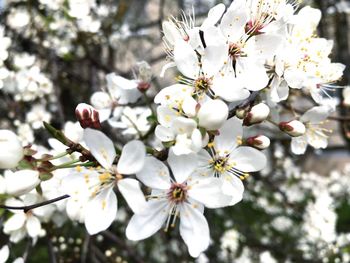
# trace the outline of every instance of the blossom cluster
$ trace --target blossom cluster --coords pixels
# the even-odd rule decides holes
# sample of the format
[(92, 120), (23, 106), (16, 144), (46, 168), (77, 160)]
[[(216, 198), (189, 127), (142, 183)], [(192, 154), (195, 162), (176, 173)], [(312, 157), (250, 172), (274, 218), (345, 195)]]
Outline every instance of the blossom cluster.
[[(3, 231), (14, 244), (27, 237), (35, 241), (47, 234), (44, 225), (50, 222), (60, 227), (68, 220), (84, 224), (88, 233), (94, 235), (107, 230), (125, 208), (117, 200), (121, 195), (133, 214), (127, 224), (125, 232), (127, 239), (134, 241), (146, 239), (162, 229), (167, 232), (178, 226), (180, 235), (192, 257), (198, 258), (210, 246), (210, 229), (205, 214), (206, 209), (230, 208), (242, 200), (245, 187), (243, 182), (252, 173), (259, 172), (268, 167), (269, 158), (265, 151), (270, 145), (272, 133), (291, 140), (291, 150), (295, 155), (304, 154), (308, 144), (317, 149), (326, 148), (329, 130), (322, 126), (337, 106), (330, 93), (341, 86), (334, 85), (342, 76), (345, 66), (331, 61), (329, 57), (333, 46), (332, 41), (320, 38), (315, 33), (322, 14), (309, 6), (299, 9), (296, 1), (270, 0), (235, 0), (227, 8), (223, 3), (214, 6), (199, 26), (193, 16), (183, 13), (181, 19), (172, 18), (162, 23), (164, 47), (170, 61), (162, 69), (161, 76), (168, 74), (171, 68), (177, 68), (176, 84), (165, 87), (152, 97), (152, 75), (150, 66), (145, 61), (137, 63), (134, 79), (130, 80), (113, 73), (105, 75), (107, 86), (91, 95), (89, 103), (78, 103), (75, 112), (78, 123), (66, 122), (63, 132), (48, 124), (52, 117), (40, 104), (32, 106), (25, 119), (33, 129), (40, 129), (43, 120), (46, 129), (54, 138), (48, 140), (51, 150), (41, 145), (22, 146), (26, 143), (10, 130), (0, 130), (0, 146), (8, 151), (0, 151), (0, 169), (7, 169), (0, 178), (0, 194), (11, 214), (4, 223)], [(40, 70), (34, 57), (24, 54), (13, 58), (16, 70), (10, 71), (0, 65), (0, 89), (18, 101), (29, 102), (43, 99), (53, 93), (53, 84)], [(90, 8), (86, 1), (69, 1), (68, 14), (78, 20), (79, 28), (93, 32), (99, 31), (99, 22), (91, 23)], [(310, 211), (323, 209), (327, 204), (330, 221), (335, 219), (331, 207), (332, 199), (325, 190), (311, 206)], [(295, 94), (313, 99), (314, 106), (302, 112), (294, 110), (299, 105), (290, 105), (288, 99)], [(305, 216), (305, 232), (313, 225), (321, 224), (312, 212)], [(116, 135), (125, 138), (115, 143), (103, 131), (108, 127), (121, 132)], [(0, 51), (0, 59), (5, 61), (10, 40), (1, 36), (5, 44)], [(60, 5), (60, 1), (41, 1), (42, 5), (52, 9)], [(3, 247), (0, 252), (7, 260), (9, 247)], [(20, 27), (16, 22), (24, 20), (16, 18), (10, 25)], [(336, 240), (328, 232), (325, 239)], [(266, 261), (272, 255), (262, 254)], [(230, 247), (222, 240), (222, 248)], [(231, 236), (234, 232), (224, 234)]]

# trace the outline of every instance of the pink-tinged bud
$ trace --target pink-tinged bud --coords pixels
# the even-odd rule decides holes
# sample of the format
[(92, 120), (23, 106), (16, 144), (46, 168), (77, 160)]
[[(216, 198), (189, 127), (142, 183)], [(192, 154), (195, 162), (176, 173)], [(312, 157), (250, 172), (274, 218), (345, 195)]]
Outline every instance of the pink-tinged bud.
[(140, 92), (145, 92), (150, 88), (151, 84), (148, 82), (139, 82), (137, 87)]
[(269, 107), (265, 104), (263, 103), (259, 103), (251, 108), (250, 112), (247, 114), (243, 121), (243, 125), (248, 126), (255, 124), (260, 123), (265, 120), (268, 116), (270, 112), (270, 111)]
[(268, 148), (270, 144), (270, 139), (267, 137), (263, 135), (257, 135), (259, 136), (249, 137), (246, 141), (248, 145), (261, 150)]
[(293, 137), (296, 137), (300, 136), (304, 134), (306, 130), (305, 125), (301, 122), (297, 120), (291, 120), (293, 121), (285, 122), (280, 122), (279, 125), (280, 130), (284, 132)]
[(85, 103), (81, 103), (77, 105), (75, 112), (77, 118), (82, 128), (88, 128), (101, 129), (101, 126), (99, 118), (99, 112), (94, 108), (90, 105)]

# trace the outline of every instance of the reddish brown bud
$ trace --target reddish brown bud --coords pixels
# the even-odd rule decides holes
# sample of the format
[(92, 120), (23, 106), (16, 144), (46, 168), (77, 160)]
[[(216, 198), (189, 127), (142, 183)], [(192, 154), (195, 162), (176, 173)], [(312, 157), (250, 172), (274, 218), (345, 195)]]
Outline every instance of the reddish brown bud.
[(77, 118), (82, 128), (88, 128), (101, 129), (101, 126), (99, 118), (99, 112), (94, 108), (91, 105), (83, 103), (81, 103), (77, 105), (75, 112)]

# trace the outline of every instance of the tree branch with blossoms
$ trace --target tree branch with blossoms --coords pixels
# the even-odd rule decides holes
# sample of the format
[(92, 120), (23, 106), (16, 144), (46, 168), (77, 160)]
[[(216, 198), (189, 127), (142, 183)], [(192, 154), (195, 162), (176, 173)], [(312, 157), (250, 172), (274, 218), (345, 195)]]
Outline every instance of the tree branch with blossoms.
[[(314, 34), (322, 16), (319, 10), (309, 7), (299, 8), (298, 1), (245, 1), (235, 0), (227, 7), (221, 3), (211, 8), (199, 25), (193, 15), (182, 12), (180, 18), (171, 17), (163, 21), (166, 1), (162, 1), (158, 11), (161, 20), (143, 26), (147, 28), (160, 22), (167, 62), (161, 71), (161, 77), (176, 72), (175, 83), (157, 91), (154, 87), (155, 79), (150, 65), (144, 61), (137, 63), (133, 70), (134, 78), (130, 79), (112, 72), (113, 62), (104, 63), (95, 55), (103, 50), (89, 37), (101, 27), (111, 32), (114, 25), (106, 20), (104, 25), (92, 20), (96, 16), (103, 16), (108, 10), (100, 10), (88, 18), (81, 17), (80, 6), (72, 3), (64, 7), (64, 15), (72, 18), (66, 22), (73, 28), (74, 41), (81, 43), (79, 50), (92, 65), (89, 69), (88, 80), (94, 90), (89, 103), (79, 103), (75, 109), (76, 123), (67, 123), (62, 131), (44, 119), (43, 126), (51, 137), (45, 145), (31, 145), (24, 147), (16, 134), (6, 129), (0, 131), (0, 146), (8, 151), (0, 153), (0, 168), (5, 170), (2, 209), (10, 210), (13, 214), (5, 220), (3, 231), (12, 243), (27, 236), (34, 240), (40, 238), (47, 222), (63, 226), (67, 220), (84, 226), (87, 232), (80, 256), (85, 262), (90, 254), (93, 261), (99, 262), (114, 252), (103, 253), (95, 243), (99, 236), (115, 242), (135, 262), (147, 262), (140, 254), (134, 253), (131, 245), (109, 231), (110, 226), (123, 215), (124, 209), (133, 213), (131, 217), (126, 216), (124, 230), (127, 240), (136, 242), (149, 238), (162, 229), (168, 237), (170, 231), (182, 239), (191, 257), (198, 258), (210, 249), (211, 225), (205, 217), (205, 211), (216, 213), (230, 209), (243, 200), (244, 189), (262, 180), (269, 184), (274, 179), (255, 176), (247, 182), (249, 175), (277, 167), (275, 149), (268, 148), (277, 141), (289, 144), (293, 155), (304, 155), (309, 145), (316, 150), (327, 148), (331, 129), (325, 126), (328, 120), (340, 121), (345, 127), (350, 120), (347, 115), (333, 115), (338, 106), (332, 96), (335, 90), (344, 87), (335, 85), (341, 78), (345, 69), (343, 64), (332, 62), (329, 58), (333, 43)], [(43, 98), (41, 93), (35, 94), (27, 87), (53, 88), (34, 65), (29, 72), (6, 68), (4, 81), (9, 84), (14, 78), (18, 87), (27, 91), (22, 93), (10, 91), (10, 84), (4, 86), (8, 93), (19, 101)], [(288, 209), (296, 209), (296, 215), (302, 217), (303, 204), (295, 205), (284, 191), (272, 183), (268, 190), (279, 196)], [(19, 41), (27, 43), (39, 54), (41, 50), (35, 41), (11, 28), (7, 31), (20, 36)], [(122, 20), (130, 8), (129, 3), (122, 1), (114, 15), (117, 21)], [(53, 57), (62, 63), (70, 60), (68, 52), (61, 57), (52, 50)], [(262, 250), (269, 249), (271, 245), (257, 244), (252, 239), (251, 246)], [(52, 262), (57, 261), (50, 238), (48, 244)], [(101, 87), (97, 77), (102, 74), (106, 84)], [(65, 108), (59, 108), (58, 112), (62, 123)], [(32, 58), (23, 58), (24, 64), (32, 65)], [(80, 78), (79, 74), (68, 72), (69, 76)], [(113, 53), (110, 42), (106, 51)], [(156, 62), (164, 55), (154, 56)], [(65, 95), (56, 93), (56, 99)], [(130, 31), (139, 31), (137, 26)], [(114, 39), (109, 35), (108, 42)]]

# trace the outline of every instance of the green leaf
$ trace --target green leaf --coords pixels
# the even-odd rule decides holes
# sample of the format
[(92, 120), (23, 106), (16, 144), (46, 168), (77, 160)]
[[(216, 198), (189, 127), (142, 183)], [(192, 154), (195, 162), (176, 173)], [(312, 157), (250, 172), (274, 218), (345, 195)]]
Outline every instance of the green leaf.
[(66, 138), (66, 137), (63, 132), (53, 127), (53, 126), (46, 122), (43, 122), (43, 124), (46, 130), (55, 138), (64, 144), (67, 145), (70, 143), (70, 140)]
[(41, 181), (45, 181), (50, 180), (53, 176), (53, 174), (49, 172), (43, 172), (39, 174), (39, 177)]

